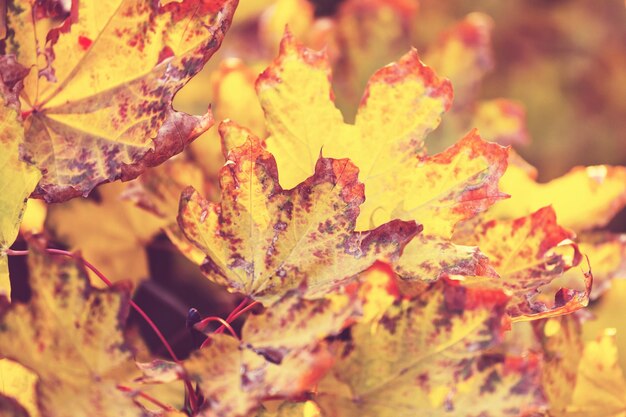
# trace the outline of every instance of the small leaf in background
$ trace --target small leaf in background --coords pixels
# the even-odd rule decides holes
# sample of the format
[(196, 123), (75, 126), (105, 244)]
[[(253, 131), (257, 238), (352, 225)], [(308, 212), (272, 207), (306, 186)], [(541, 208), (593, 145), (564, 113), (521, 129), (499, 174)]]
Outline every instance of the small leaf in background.
[(526, 145), (530, 142), (530, 138), (526, 123), (526, 114), (525, 109), (521, 103), (506, 99), (494, 99), (478, 102), (473, 117), (471, 125), (479, 130), (486, 140), (493, 141), (503, 145), (513, 145), (517, 146)]
[[(72, 250), (79, 250), (85, 258), (94, 263), (111, 281), (130, 280), (136, 288), (140, 282), (149, 278), (148, 261), (145, 247), (160, 230), (167, 225), (165, 221), (136, 207), (133, 203), (121, 199), (126, 185), (119, 183), (105, 184), (97, 189), (100, 202), (90, 199), (76, 198), (61, 204), (54, 204), (49, 206), (46, 222), (46, 229), (59, 241), (67, 245)], [(97, 287), (105, 287), (98, 278), (93, 277), (92, 284)]]
[[(245, 65), (241, 60), (233, 58), (223, 60), (205, 81), (205, 88), (203, 98), (206, 99), (206, 94), (210, 95), (212, 110), (217, 121), (231, 119), (248, 128), (261, 138), (265, 138), (265, 123), (263, 112), (257, 99), (254, 85), (258, 74), (263, 69)], [(230, 149), (242, 143), (222, 143), (219, 133), (217, 129), (209, 129), (190, 145), (189, 151), (197, 165), (209, 178), (217, 178), (219, 171)]]
[(361, 0), (345, 0), (339, 5), (332, 22), (327, 41), (336, 81), (338, 105), (349, 121), (353, 119), (354, 112), (369, 77), (381, 67), (395, 60), (411, 47), (410, 39), (413, 29), (411, 22), (418, 14), (419, 4), (415, 1)]
[(511, 163), (501, 180), (501, 190), (511, 195), (511, 198), (496, 205), (488, 212), (488, 217), (493, 218), (509, 219), (527, 215), (540, 208), (547, 205), (552, 205), (558, 216), (560, 224), (577, 232), (605, 226), (619, 210), (626, 206), (626, 167), (617, 166), (613, 167), (604, 165), (584, 167), (576, 167), (566, 174), (547, 183), (537, 183), (534, 176), (527, 172), (516, 163)]
[(489, 16), (481, 13), (472, 13), (440, 35), (438, 41), (430, 47), (424, 58), (426, 63), (431, 66), (442, 76), (450, 79), (455, 92), (455, 102), (453, 108), (454, 112), (462, 111), (464, 107), (469, 105), (476, 100), (481, 84), (486, 74), (493, 70), (494, 62), (491, 40), (493, 21)]
[(538, 326), (539, 331), (546, 354), (543, 375), (543, 383), (547, 398), (550, 403), (550, 415), (559, 416), (619, 416), (623, 414), (626, 404), (623, 394), (626, 390), (626, 383), (623, 372), (618, 363), (617, 347), (615, 343), (615, 329), (607, 329), (595, 340), (583, 343), (580, 336), (580, 325), (576, 316), (571, 316), (558, 319), (552, 319)]

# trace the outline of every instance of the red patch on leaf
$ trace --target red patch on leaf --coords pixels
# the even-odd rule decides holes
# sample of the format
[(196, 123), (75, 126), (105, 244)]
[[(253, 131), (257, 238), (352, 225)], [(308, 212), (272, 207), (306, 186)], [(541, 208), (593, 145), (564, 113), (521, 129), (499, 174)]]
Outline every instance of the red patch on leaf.
[(388, 293), (398, 299), (401, 297), (401, 293), (399, 289), (397, 280), (397, 276), (392, 267), (387, 262), (378, 261), (370, 268), (373, 270), (377, 270), (386, 274), (389, 278), (389, 279), (385, 288)]
[(84, 36), (79, 36), (78, 39), (78, 43), (81, 48), (86, 51), (90, 47), (93, 42), (92, 40)]
[(164, 60), (173, 56), (174, 56), (174, 52), (173, 51), (170, 47), (166, 45), (162, 49), (159, 54), (158, 58), (157, 65), (164, 61)]
[(316, 353), (316, 360), (314, 365), (302, 373), (302, 376), (295, 382), (297, 387), (298, 387), (296, 391), (302, 391), (309, 390), (320, 381), (322, 377), (326, 375), (334, 363), (334, 358), (325, 347), (319, 347)]
[(501, 308), (505, 307), (509, 300), (509, 296), (504, 293), (501, 289), (483, 288), (474, 288), (462, 286), (462, 282), (450, 279), (446, 279), (446, 286), (444, 290), (446, 308), (450, 311), (455, 311), (462, 312), (466, 310), (473, 310), (479, 308)]
[(227, 0), (185, 0), (181, 2), (171, 2), (161, 7), (161, 13), (170, 12), (174, 22), (178, 22), (191, 16), (198, 15), (214, 14), (223, 9)]
[(486, 307), (495, 307), (507, 305), (509, 298), (501, 289), (471, 289), (467, 291), (465, 301), (465, 307), (470, 310), (485, 306)]

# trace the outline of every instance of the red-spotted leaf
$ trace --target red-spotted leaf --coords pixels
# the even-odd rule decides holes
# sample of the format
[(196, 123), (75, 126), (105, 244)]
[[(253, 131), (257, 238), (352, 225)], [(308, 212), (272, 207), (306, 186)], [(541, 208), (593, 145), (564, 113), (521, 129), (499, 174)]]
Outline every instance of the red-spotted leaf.
[(87, 194), (98, 184), (119, 179), (128, 180), (137, 176), (148, 167), (157, 165), (178, 152), (213, 123), (211, 115), (193, 116), (175, 111), (171, 104), (174, 94), (198, 72), (218, 48), (230, 24), (237, 0), (191, 0), (163, 2), (143, 0), (83, 1), (74, 0), (71, 4), (71, 12), (60, 27), (55, 27), (55, 20), (48, 14), (45, 4), (26, 0), (15, 0), (9, 9), (8, 19), (9, 35), (5, 42), (6, 52), (16, 54), (19, 63), (30, 69), (21, 96), (26, 135), (22, 158), (35, 164), (44, 174), (34, 195), (56, 202)]
[(466, 235), (459, 232), (459, 238), (464, 243), (478, 246), (489, 258), (491, 264), (501, 277), (478, 280), (481, 285), (488, 285), (503, 289), (511, 294), (511, 302), (506, 312), (516, 320), (525, 320), (569, 313), (587, 305), (591, 288), (592, 279), (590, 274), (579, 273), (579, 278), (584, 282), (582, 290), (564, 289), (558, 291), (554, 300), (551, 295), (541, 294), (539, 290), (571, 268), (579, 264), (582, 258), (578, 247), (572, 240), (576, 234), (556, 224), (556, 215), (552, 207), (545, 207), (528, 216), (512, 220), (492, 220), (465, 231)]
[[(232, 150), (220, 176), (222, 199), (219, 204), (209, 202), (192, 189), (185, 190), (181, 198), (179, 223), (184, 233), (207, 256), (201, 268), (211, 279), (225, 286), (231, 291), (237, 291), (262, 302), (275, 301), (288, 291), (303, 286), (307, 297), (319, 297), (352, 278), (380, 259), (396, 260), (405, 244), (422, 229), (413, 222), (392, 221), (370, 231), (354, 232), (355, 222), (364, 199), (364, 187), (358, 180), (358, 168), (346, 159), (331, 159), (320, 157), (313, 175), (291, 190), (285, 190), (279, 185), (277, 167), (273, 156), (264, 149), (256, 137), (249, 135), (246, 144)], [(221, 129), (225, 135), (241, 135), (242, 129), (230, 122)]]
[(78, 260), (47, 254), (40, 243), (31, 240), (28, 260), (31, 295), (28, 303), (14, 302), (10, 305), (5, 298), (0, 298), (0, 355), (20, 363), (38, 376), (36, 390), (38, 407), (43, 417), (141, 417), (143, 413), (126, 394), (117, 389), (117, 385), (124, 382), (131, 374), (134, 369), (131, 350), (122, 331), (129, 308), (129, 293), (122, 290), (98, 290), (91, 287), (85, 269)]
[(376, 321), (357, 324), (351, 328), (350, 334), (335, 342), (336, 363), (327, 377), (320, 382), (315, 400), (320, 406), (324, 415), (329, 417), (444, 416), (518, 416), (524, 410), (532, 410), (542, 402), (536, 381), (538, 377), (537, 357), (520, 358), (507, 356), (493, 349), (501, 337), (507, 296), (499, 290), (469, 289), (452, 282), (441, 280), (413, 299), (403, 299), (392, 304)]

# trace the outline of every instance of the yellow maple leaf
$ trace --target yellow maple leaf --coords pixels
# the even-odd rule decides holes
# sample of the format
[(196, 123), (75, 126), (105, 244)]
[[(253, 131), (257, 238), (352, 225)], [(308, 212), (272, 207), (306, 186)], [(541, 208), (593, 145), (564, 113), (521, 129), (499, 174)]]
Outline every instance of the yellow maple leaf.
[(2, 78), (0, 85), (0, 146), (2, 150), (0, 155), (0, 294), (10, 297), (10, 286), (7, 255), (6, 251), (14, 242), (18, 235), (20, 224), (26, 205), (27, 198), (35, 188), (41, 176), (40, 172), (29, 164), (20, 160), (19, 155), (19, 147), (24, 144), (24, 135), (23, 128), (19, 114), (19, 105), (14, 84), (19, 80), (12, 80), (11, 75), (19, 74), (23, 69), (9, 56), (2, 56), (0, 60), (0, 74)]
[(358, 170), (349, 160), (320, 158), (313, 175), (291, 190), (285, 190), (278, 184), (278, 173), (274, 157), (263, 149), (259, 140), (244, 129), (231, 122), (219, 129), (226, 135), (248, 136), (247, 143), (231, 151), (227, 162), (221, 172), (220, 180), (222, 200), (219, 204), (208, 202), (192, 188), (186, 190), (181, 197), (179, 223), (184, 233), (206, 256), (201, 268), (211, 279), (225, 286), (231, 291), (237, 291), (263, 302), (272, 302), (288, 291), (306, 285), (307, 297), (320, 296), (352, 278), (372, 265), (378, 259), (395, 259), (406, 244), (420, 229), (414, 222), (392, 221), (370, 231), (354, 232), (355, 222), (364, 199), (363, 186), (357, 179)]
[(32, 18), (40, 13), (46, 16), (44, 5), (26, 0), (17, 0), (9, 10), (8, 24), (7, 53), (14, 53), (21, 64), (31, 69), (21, 96), (25, 118), (24, 158), (37, 166), (44, 173), (35, 193), (49, 201), (60, 201), (86, 194), (98, 184), (121, 178), (127, 180), (136, 177), (147, 167), (157, 165), (176, 153), (213, 123), (211, 115), (193, 116), (173, 110), (171, 101), (176, 91), (198, 72), (219, 46), (232, 18), (237, 1), (227, 0), (198, 4), (189, 1), (161, 4), (144, 0), (120, 0), (100, 2), (75, 2), (71, 12), (62, 25), (49, 31), (49, 19)]
[(129, 308), (129, 295), (122, 291), (93, 289), (89, 284), (85, 270), (78, 261), (47, 254), (39, 242), (30, 241), (30, 254), (28, 259), (31, 296), (28, 304), (17, 303), (9, 304), (6, 299), (0, 299), (0, 355), (15, 361), (33, 371), (39, 378), (37, 384), (38, 405), (42, 415), (54, 417), (70, 417), (93, 416), (96, 409), (99, 416), (121, 417), (142, 416), (142, 411), (130, 399), (115, 387), (133, 367), (131, 352), (121, 331)]
[(439, 80), (431, 70), (420, 62), (416, 52), (412, 50), (397, 63), (381, 70), (372, 78), (361, 109), (362, 115), (357, 117), (358, 130), (352, 125), (344, 124), (342, 116), (332, 102), (333, 95), (330, 84), (330, 67), (325, 53), (312, 51), (299, 44), (290, 33), (286, 32), (282, 41), (279, 55), (257, 80), (257, 92), (266, 116), (267, 127), (271, 137), (267, 141), (268, 149), (276, 156), (281, 175), (281, 184), (287, 188), (291, 188), (311, 174), (320, 151), (329, 156), (344, 156), (349, 152), (356, 165), (360, 167), (363, 175), (370, 176), (388, 168), (384, 161), (394, 157), (403, 159), (415, 156), (412, 151), (421, 151), (423, 147), (423, 136), (438, 125), (440, 116), (451, 103), (451, 88), (447, 81)]
[(616, 213), (626, 205), (626, 167), (604, 165), (574, 168), (566, 174), (547, 183), (536, 183), (536, 171), (530, 171), (519, 164), (528, 165), (516, 155), (516, 163), (511, 162), (500, 182), (501, 190), (511, 195), (510, 200), (499, 202), (486, 214), (490, 218), (510, 219), (527, 215), (546, 205), (552, 205), (558, 216), (560, 224), (575, 231), (582, 231), (606, 225)]
[(398, 216), (413, 219), (423, 224), (427, 234), (449, 236), (456, 222), (471, 217), (504, 196), (497, 191), (497, 182), (506, 167), (506, 150), (497, 145), (484, 142), (472, 131), (456, 145), (433, 157), (424, 157), (423, 138), (439, 124), (441, 114), (451, 105), (452, 92), (449, 82), (438, 78), (432, 70), (421, 63), (414, 49), (397, 61), (377, 71), (370, 80), (360, 106), (354, 125), (345, 124), (340, 112), (334, 107), (329, 79), (330, 69), (325, 53), (305, 49), (287, 32), (284, 37), (279, 55), (257, 81), (257, 92), (266, 117), (268, 131), (267, 148), (276, 158), (281, 177), (281, 185), (289, 189), (311, 174), (320, 151), (326, 156), (335, 158), (348, 157), (359, 167), (367, 192), (367, 198), (357, 223), (357, 230), (364, 230)]
[[(517, 416), (521, 410), (540, 404), (539, 390), (531, 382), (538, 377), (537, 363), (530, 358), (525, 359), (510, 357), (489, 351), (500, 340), (502, 321), (507, 298), (500, 290), (469, 289), (451, 282), (439, 281), (415, 299), (405, 299), (392, 305), (376, 323), (358, 323), (352, 327), (349, 337), (335, 342), (336, 362), (328, 376), (319, 383), (315, 400), (320, 405), (323, 415), (331, 417), (352, 416), (426, 415), (433, 416), (473, 416), (489, 413), (505, 416)], [(518, 384), (524, 385), (524, 389), (514, 389)]]

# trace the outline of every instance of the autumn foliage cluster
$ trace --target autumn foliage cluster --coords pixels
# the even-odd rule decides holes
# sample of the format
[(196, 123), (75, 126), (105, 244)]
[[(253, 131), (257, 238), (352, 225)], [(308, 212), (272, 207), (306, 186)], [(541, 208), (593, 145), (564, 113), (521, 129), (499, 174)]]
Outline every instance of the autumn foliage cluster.
[[(306, 0), (247, 1), (227, 0), (125, 0), (103, 1), (10, 0), (3, 15), (0, 99), (0, 415), (17, 417), (262, 416), (296, 417), (455, 416), (622, 416), (626, 411), (626, 381), (619, 366), (614, 328), (586, 341), (584, 327), (595, 318), (585, 307), (601, 298), (623, 271), (626, 239), (603, 228), (626, 204), (626, 167), (605, 165), (577, 167), (551, 182), (537, 183), (537, 171), (514, 150), (530, 141), (523, 104), (506, 98), (480, 100), (481, 81), (494, 65), (491, 35), (494, 22), (484, 14), (472, 13), (451, 26), (424, 52), (403, 46), (422, 12), (414, 0), (346, 0), (322, 13), (320, 3)], [(187, 318), (168, 319), (194, 342), (192, 352), (177, 352), (147, 311), (175, 297), (167, 295), (145, 304), (136, 294), (152, 273), (145, 248), (156, 241), (178, 257), (179, 268), (168, 269), (175, 289), (187, 263), (204, 276), (199, 284), (213, 295), (204, 304), (229, 304), (228, 312), (190, 309)], [(154, 344), (127, 319), (131, 310), (149, 328)], [(213, 104), (200, 116), (181, 111), (205, 100)]]

